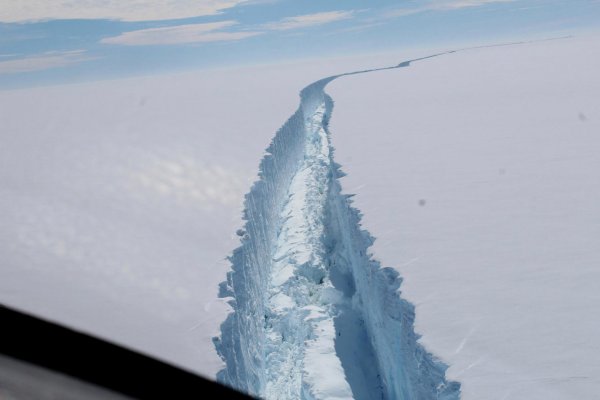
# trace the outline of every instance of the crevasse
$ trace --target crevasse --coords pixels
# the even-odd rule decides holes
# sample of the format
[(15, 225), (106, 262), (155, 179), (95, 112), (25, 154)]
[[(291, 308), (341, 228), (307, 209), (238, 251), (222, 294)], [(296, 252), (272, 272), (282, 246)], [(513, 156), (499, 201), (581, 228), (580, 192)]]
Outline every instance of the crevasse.
[[(276, 134), (260, 165), (259, 179), (245, 197), (244, 228), (240, 230), (241, 244), (230, 257), (232, 269), (220, 286), (219, 296), (227, 299), (233, 310), (221, 326), (221, 336), (214, 339), (215, 347), (227, 366), (217, 374), (218, 381), (255, 396), (268, 399), (459, 399), (461, 385), (444, 379), (447, 366), (426, 351), (417, 341), (419, 337), (413, 330), (414, 307), (399, 295), (401, 279), (395, 270), (383, 267), (367, 253), (374, 240), (360, 225), (360, 213), (352, 207), (350, 197), (342, 194), (339, 179), (343, 174), (334, 160), (328, 125), (334, 102), (323, 90), (329, 82), (341, 76), (374, 71), (368, 70), (339, 75), (320, 80), (302, 89), (300, 107)], [(385, 69), (408, 67), (413, 60)]]

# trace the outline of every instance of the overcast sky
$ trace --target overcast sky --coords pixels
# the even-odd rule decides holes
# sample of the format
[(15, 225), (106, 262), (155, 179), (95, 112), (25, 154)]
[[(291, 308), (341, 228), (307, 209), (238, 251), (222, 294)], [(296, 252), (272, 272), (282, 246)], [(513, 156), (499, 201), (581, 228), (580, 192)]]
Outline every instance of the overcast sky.
[(294, 0), (0, 0), (0, 89), (121, 77), (199, 68), (271, 63), (313, 57), (349, 55), (388, 50), (400, 51), (406, 48), (451, 46), (493, 43), (505, 40), (524, 40), (585, 33), (600, 27), (600, 0), (372, 0), (368, 1), (340, 0), (306, 1)]

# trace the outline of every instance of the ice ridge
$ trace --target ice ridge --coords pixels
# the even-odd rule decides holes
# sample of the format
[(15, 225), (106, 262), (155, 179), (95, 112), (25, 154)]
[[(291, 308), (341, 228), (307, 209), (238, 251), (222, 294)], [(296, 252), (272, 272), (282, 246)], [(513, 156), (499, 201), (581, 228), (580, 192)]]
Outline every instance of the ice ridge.
[[(233, 310), (222, 324), (220, 337), (213, 338), (216, 348), (226, 367), (217, 374), (218, 381), (254, 396), (267, 399), (368, 399), (453, 400), (460, 398), (460, 383), (445, 380), (447, 366), (425, 350), (414, 331), (414, 306), (400, 296), (401, 278), (395, 270), (383, 267), (367, 253), (374, 239), (360, 224), (361, 213), (352, 207), (350, 196), (342, 194), (339, 179), (344, 174), (334, 160), (328, 125), (334, 102), (323, 90), (329, 82), (342, 76), (370, 72), (376, 69), (331, 76), (313, 83), (301, 91), (300, 107), (277, 132), (260, 164), (259, 177), (245, 198), (244, 228), (239, 230), (241, 244), (230, 257), (232, 269), (220, 286), (219, 296), (226, 299)], [(408, 67), (412, 62), (445, 54), (441, 53), (378, 70)]]

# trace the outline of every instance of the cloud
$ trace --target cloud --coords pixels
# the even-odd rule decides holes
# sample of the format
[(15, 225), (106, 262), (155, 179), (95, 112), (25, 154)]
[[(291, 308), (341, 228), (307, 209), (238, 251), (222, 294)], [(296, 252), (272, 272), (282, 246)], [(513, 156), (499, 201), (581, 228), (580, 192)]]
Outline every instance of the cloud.
[(136, 46), (157, 45), (165, 45), (227, 41), (235, 41), (262, 34), (268, 31), (277, 31), (297, 29), (330, 23), (336, 21), (348, 19), (353, 17), (355, 11), (332, 11), (284, 18), (278, 21), (261, 25), (257, 30), (229, 31), (224, 29), (238, 24), (232, 20), (208, 23), (189, 24), (167, 27), (144, 29), (125, 32), (119, 35), (102, 39), (100, 42), (104, 44), (110, 44)]
[(278, 3), (283, 0), (247, 0), (247, 1), (240, 5), (246, 6), (259, 5), (263, 5), (274, 4)]
[(48, 52), (38, 55), (29, 56), (24, 58), (14, 59), (4, 61), (0, 61), (0, 74), (9, 74), (27, 72), (37, 71), (68, 66), (93, 59), (95, 58), (85, 54), (85, 50), (74, 50), (76, 51), (56, 52)]
[(262, 26), (264, 29), (273, 30), (289, 30), (321, 25), (333, 22), (352, 18), (354, 14), (354, 11), (333, 11), (329, 12), (325, 12), (288, 17), (276, 22), (268, 23)]
[(446, 9), (456, 9), (481, 6), (493, 3), (504, 3), (518, 1), (516, 0), (456, 0), (452, 1), (449, 1), (445, 4), (441, 2), (440, 6)]
[(385, 25), (385, 22), (381, 21), (377, 21), (379, 22), (369, 22), (360, 24), (345, 28), (337, 30), (331, 34), (350, 33), (357, 32), (361, 32), (366, 30), (384, 25)]
[(389, 11), (385, 14), (385, 17), (391, 18), (411, 15), (429, 11), (444, 11), (475, 7), (483, 6), (488, 4), (497, 3), (506, 3), (518, 1), (519, 0), (440, 0), (436, 1), (430, 1), (418, 7), (412, 7), (400, 8)]
[(238, 24), (234, 21), (223, 21), (219, 22), (181, 25), (169, 27), (145, 29), (125, 32), (117, 36), (102, 39), (101, 43), (133, 46), (156, 45), (165, 45), (208, 42), (223, 41), (235, 41), (260, 34), (263, 32), (241, 31), (235, 32), (221, 31), (219, 30)]
[(31, 22), (44, 20), (63, 19), (105, 19), (131, 21), (169, 20), (217, 14), (225, 10), (247, 1), (245, 0), (2, 0), (0, 6), (0, 22), (13, 23)]

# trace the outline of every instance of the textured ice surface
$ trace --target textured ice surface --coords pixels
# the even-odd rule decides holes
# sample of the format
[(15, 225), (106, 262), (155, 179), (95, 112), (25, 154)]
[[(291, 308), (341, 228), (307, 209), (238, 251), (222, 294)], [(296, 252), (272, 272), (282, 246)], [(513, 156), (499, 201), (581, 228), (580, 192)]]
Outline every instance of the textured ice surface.
[[(447, 367), (423, 349), (413, 329), (414, 307), (401, 298), (398, 290), (401, 280), (394, 270), (382, 267), (366, 253), (374, 239), (360, 227), (360, 215), (341, 192), (338, 180), (343, 174), (335, 162), (327, 128), (334, 102), (323, 92), (325, 86), (338, 75), (312, 83), (302, 91), (300, 108), (277, 133), (260, 165), (260, 177), (246, 197), (245, 224), (242, 244), (231, 256), (232, 270), (220, 287), (220, 296), (228, 299), (233, 311), (222, 325), (221, 337), (215, 339), (216, 348), (227, 365), (217, 376), (219, 381), (251, 394), (269, 399), (459, 399), (459, 383), (446, 381), (444, 374)], [(409, 61), (390, 68), (409, 67)]]

